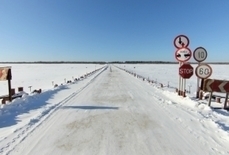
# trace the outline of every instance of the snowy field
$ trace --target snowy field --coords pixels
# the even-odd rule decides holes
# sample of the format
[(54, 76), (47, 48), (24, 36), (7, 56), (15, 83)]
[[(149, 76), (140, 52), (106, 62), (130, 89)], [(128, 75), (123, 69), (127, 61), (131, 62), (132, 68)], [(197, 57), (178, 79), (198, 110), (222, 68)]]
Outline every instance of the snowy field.
[[(15, 88), (16, 92), (18, 87), (23, 87), (25, 92), (30, 92), (30, 90), (29, 86), (32, 86), (31, 90), (39, 89), (46, 90), (52, 88), (53, 88), (53, 84), (58, 84), (58, 85), (66, 83), (66, 81), (71, 80), (72, 82), (74, 78), (79, 78), (79, 77), (96, 69), (103, 67), (105, 65), (93, 64), (41, 64), (0, 64), (1, 67), (7, 66), (11, 66), (12, 68), (12, 88)], [(0, 81), (0, 95), (6, 95), (8, 92), (8, 85), (7, 81)]]
[[(124, 155), (128, 154), (135, 155), (168, 155), (166, 154), (175, 155), (201, 155), (205, 154), (212, 155), (224, 155), (229, 154), (229, 114), (226, 110), (220, 109), (212, 109), (203, 102), (188, 97), (184, 98), (176, 95), (173, 90), (169, 91), (148, 83), (129, 74), (115, 67), (118, 66), (153, 80), (176, 87), (178, 80), (178, 65), (131, 65), (127, 64), (123, 65), (116, 64), (105, 67), (107, 65), (77, 65), (68, 64), (50, 65), (38, 64), (17, 65), (12, 65), (12, 87), (23, 87), (28, 94), (14, 100), (1, 107), (0, 112), (0, 154), (26, 155), (65, 154), (94, 155)], [(229, 79), (229, 73), (223, 72), (227, 66), (223, 65), (211, 65), (213, 69), (212, 78), (225, 79)], [(87, 77), (74, 83), (66, 84), (65, 80), (72, 80), (93, 71), (101, 67), (101, 69)], [(196, 77), (194, 76), (186, 83), (191, 85), (191, 95), (195, 93)], [(28, 86), (32, 86), (32, 90), (41, 88), (44, 92), (40, 94), (36, 94), (30, 93)], [(2, 81), (0, 86), (2, 94), (7, 94), (7, 89), (6, 82)], [(62, 86), (54, 88), (53, 83), (57, 84)]]
[[(178, 86), (179, 74), (179, 65), (177, 64), (129, 64), (125, 64), (119, 65), (121, 64), (117, 64), (115, 65), (119, 67), (142, 76), (148, 79), (156, 81), (159, 83), (161, 83), (165, 86), (169, 85), (168, 84), (172, 87), (177, 88)], [(228, 80), (229, 80), (229, 71), (225, 68), (229, 68), (229, 65), (217, 65), (213, 64), (215, 65), (209, 65), (211, 66), (213, 71), (211, 76), (209, 78), (215, 79)], [(197, 87), (197, 76), (193, 75), (191, 78), (186, 80), (186, 90), (190, 89), (191, 93), (191, 96), (195, 96), (196, 91)], [(193, 67), (195, 71), (197, 64), (192, 64)]]

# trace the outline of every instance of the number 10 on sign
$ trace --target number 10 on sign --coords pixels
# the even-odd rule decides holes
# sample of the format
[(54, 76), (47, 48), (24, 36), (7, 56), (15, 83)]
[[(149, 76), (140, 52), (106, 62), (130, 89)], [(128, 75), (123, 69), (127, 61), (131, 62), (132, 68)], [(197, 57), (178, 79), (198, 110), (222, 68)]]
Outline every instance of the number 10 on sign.
[(203, 66), (201, 65), (200, 67), (200, 63), (204, 61), (207, 57), (207, 53), (206, 49), (202, 47), (199, 47), (195, 49), (193, 53), (193, 55), (194, 59), (198, 62), (198, 66), (195, 71), (197, 78), (198, 76), (197, 81), (197, 90), (196, 97), (199, 98), (199, 80), (202, 79), (209, 77), (211, 74), (211, 73), (209, 74), (208, 70), (210, 71), (209, 67), (211, 66)]
[(195, 49), (193, 53), (193, 55), (194, 59), (198, 62), (203, 62), (207, 57), (207, 53), (206, 49), (202, 47), (199, 47)]

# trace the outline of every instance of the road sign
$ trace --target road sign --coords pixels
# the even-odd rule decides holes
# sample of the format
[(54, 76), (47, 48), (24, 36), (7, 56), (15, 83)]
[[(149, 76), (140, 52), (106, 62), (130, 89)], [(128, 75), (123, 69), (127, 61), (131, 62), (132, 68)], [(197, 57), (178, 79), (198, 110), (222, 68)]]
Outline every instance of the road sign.
[[(9, 80), (11, 79), (8, 79), (9, 73), (9, 69), (12, 67), (0, 67), (0, 81)], [(11, 76), (11, 75), (10, 74), (10, 76)]]
[(202, 79), (205, 79), (211, 76), (212, 72), (212, 68), (207, 64), (201, 64), (197, 66), (195, 70), (195, 72), (196, 76)]
[(193, 55), (194, 59), (198, 62), (200, 62), (204, 61), (207, 57), (207, 53), (206, 49), (202, 47), (199, 47), (195, 49), (193, 53)]
[(175, 53), (175, 58), (180, 62), (185, 62), (189, 60), (191, 58), (192, 54), (191, 50), (190, 49), (186, 47), (187, 48), (182, 48), (177, 50)]
[(193, 68), (190, 64), (186, 63), (184, 63), (179, 69), (179, 75), (185, 79), (189, 79), (193, 74)]
[(209, 92), (213, 92), (228, 93), (229, 91), (229, 81), (222, 80), (210, 79), (206, 79), (204, 80), (203, 91)]
[(181, 35), (177, 36), (174, 40), (174, 46), (178, 49), (186, 47), (188, 47), (189, 43), (189, 40), (187, 36), (184, 35)]

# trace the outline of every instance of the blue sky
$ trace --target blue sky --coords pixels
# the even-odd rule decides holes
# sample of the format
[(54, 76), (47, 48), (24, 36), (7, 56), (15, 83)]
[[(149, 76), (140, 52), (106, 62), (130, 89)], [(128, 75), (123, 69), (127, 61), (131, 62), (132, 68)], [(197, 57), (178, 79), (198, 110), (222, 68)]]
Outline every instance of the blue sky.
[[(189, 47), (192, 51), (196, 48), (200, 46), (204, 47), (208, 52), (208, 57), (205, 61), (229, 61), (229, 0), (48, 0), (0, 0), (0, 61), (128, 61), (132, 60), (151, 61), (176, 61), (174, 54), (176, 49), (173, 45), (173, 40), (178, 34), (183, 34), (189, 37), (190, 41)], [(195, 61), (192, 57), (191, 61)]]

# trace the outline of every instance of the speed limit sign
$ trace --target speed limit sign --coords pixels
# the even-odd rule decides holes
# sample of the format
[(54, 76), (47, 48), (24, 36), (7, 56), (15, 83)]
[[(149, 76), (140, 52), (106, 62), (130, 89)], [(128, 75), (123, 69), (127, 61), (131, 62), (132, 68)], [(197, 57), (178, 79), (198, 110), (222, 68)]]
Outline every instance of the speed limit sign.
[(212, 72), (212, 68), (207, 64), (201, 64), (197, 66), (195, 70), (195, 72), (196, 76), (202, 79), (205, 79), (211, 76)]
[(193, 53), (193, 55), (194, 59), (198, 62), (200, 62), (204, 61), (207, 57), (207, 53), (206, 49), (202, 47), (199, 47), (195, 49)]

